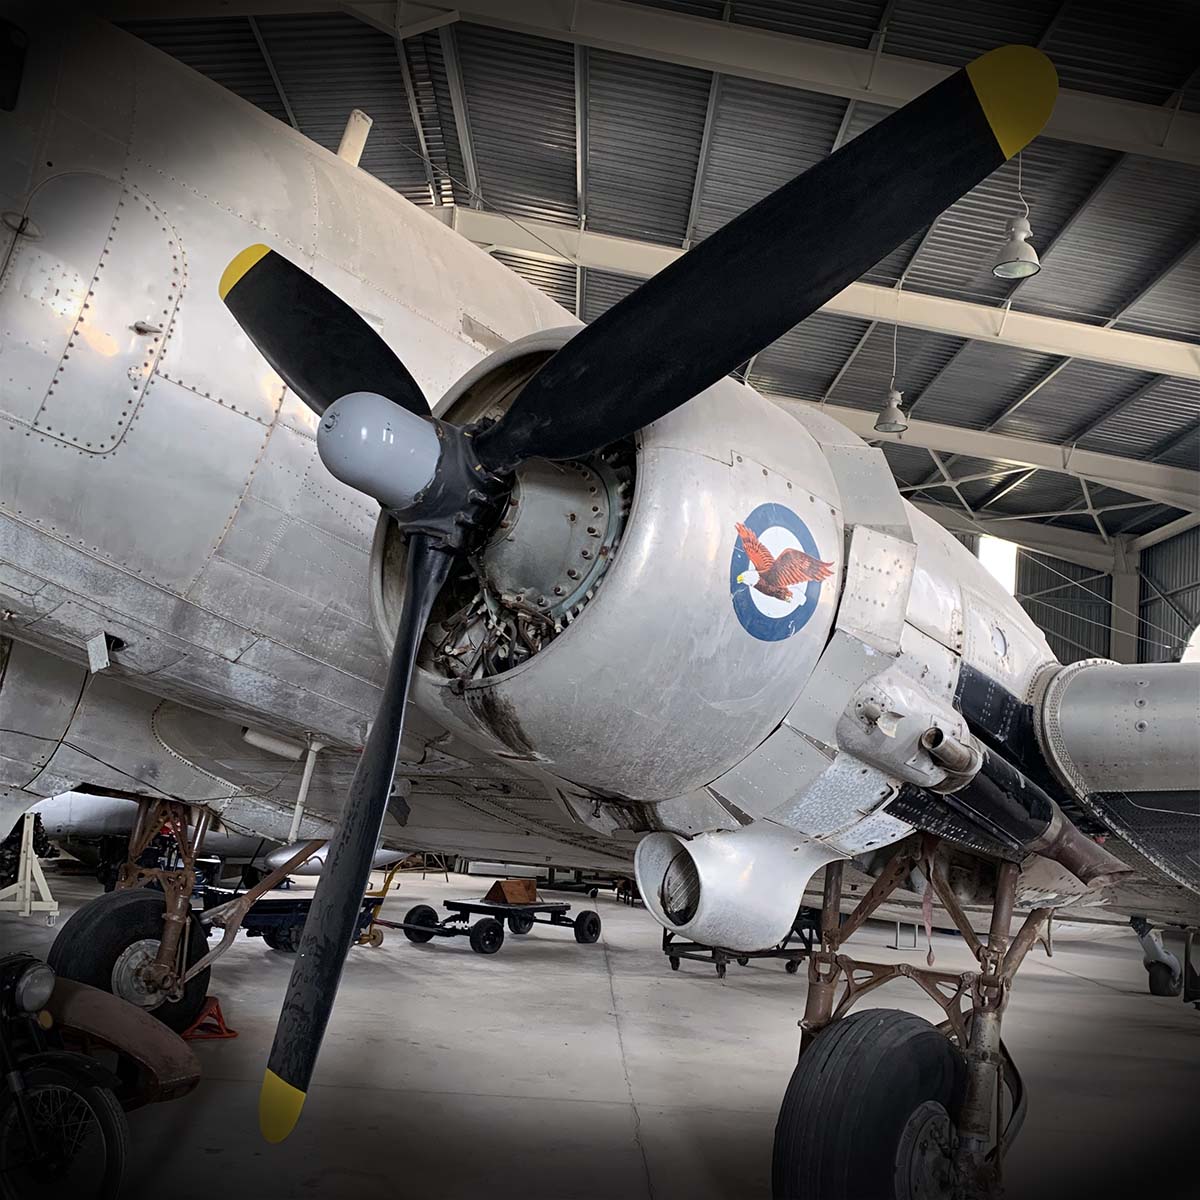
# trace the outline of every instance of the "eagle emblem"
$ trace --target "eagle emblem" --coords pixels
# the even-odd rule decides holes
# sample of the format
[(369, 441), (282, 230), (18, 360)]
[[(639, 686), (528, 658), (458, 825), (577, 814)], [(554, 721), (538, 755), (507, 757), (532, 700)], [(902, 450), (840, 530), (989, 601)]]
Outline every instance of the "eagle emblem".
[(749, 527), (737, 521), (735, 526), (751, 568), (737, 575), (736, 582), (747, 585), (772, 598), (786, 602), (793, 600), (792, 588), (802, 583), (823, 581), (832, 575), (833, 562), (827, 562), (794, 548), (785, 548), (776, 558)]

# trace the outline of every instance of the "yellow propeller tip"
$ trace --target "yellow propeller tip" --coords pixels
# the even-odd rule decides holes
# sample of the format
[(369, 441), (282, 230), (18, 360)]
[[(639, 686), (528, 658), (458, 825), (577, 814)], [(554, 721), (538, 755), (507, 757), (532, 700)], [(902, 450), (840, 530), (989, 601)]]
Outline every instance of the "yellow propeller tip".
[(239, 252), (227, 265), (220, 279), (218, 289), (221, 300), (225, 300), (228, 294), (252, 267), (270, 252), (270, 248), (262, 243), (252, 245)]
[(1040, 133), (1051, 115), (1058, 92), (1058, 79), (1054, 66), (1045, 54), (1031, 46), (1009, 45), (992, 50), (966, 66), (970, 81), (989, 124), (1006, 159), (1011, 158)]
[(260, 1130), (267, 1143), (279, 1144), (288, 1137), (297, 1123), (306, 1098), (306, 1093), (291, 1085), (268, 1069), (264, 1076), (259, 1103), (259, 1114)]

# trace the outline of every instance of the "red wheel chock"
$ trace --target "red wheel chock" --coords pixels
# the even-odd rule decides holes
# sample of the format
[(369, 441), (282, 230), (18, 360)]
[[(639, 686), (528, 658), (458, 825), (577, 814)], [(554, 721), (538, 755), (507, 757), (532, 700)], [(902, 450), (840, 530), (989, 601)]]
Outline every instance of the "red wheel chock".
[(182, 1035), (184, 1041), (217, 1040), (225, 1040), (238, 1037), (238, 1033), (226, 1025), (218, 997), (210, 995), (206, 999), (202, 1008), (195, 1021)]

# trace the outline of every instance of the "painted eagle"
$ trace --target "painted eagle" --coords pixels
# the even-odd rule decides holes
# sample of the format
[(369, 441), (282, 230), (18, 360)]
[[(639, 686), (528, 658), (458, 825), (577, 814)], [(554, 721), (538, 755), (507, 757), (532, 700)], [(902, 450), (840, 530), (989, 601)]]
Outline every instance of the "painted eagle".
[(734, 523), (744, 548), (753, 568), (738, 575), (737, 583), (745, 583), (766, 595), (785, 602), (793, 599), (791, 587), (809, 581), (823, 581), (831, 576), (833, 564), (817, 559), (798, 549), (786, 548), (776, 559), (750, 528), (740, 523)]

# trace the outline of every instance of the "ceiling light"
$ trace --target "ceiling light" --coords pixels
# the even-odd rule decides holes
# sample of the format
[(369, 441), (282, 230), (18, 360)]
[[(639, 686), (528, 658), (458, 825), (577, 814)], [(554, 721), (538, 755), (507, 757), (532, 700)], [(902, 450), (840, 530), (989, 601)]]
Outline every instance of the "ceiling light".
[(887, 398), (880, 411), (874, 425), (874, 431), (882, 433), (902, 433), (908, 428), (908, 423), (901, 409), (902, 393), (893, 386), (889, 390)]
[(992, 269), (993, 276), (1004, 279), (1022, 279), (1038, 273), (1041, 268), (1037, 251), (1026, 241), (1032, 234), (1030, 223), (1024, 216), (1010, 219), (1008, 226), (1008, 238), (996, 256)]

